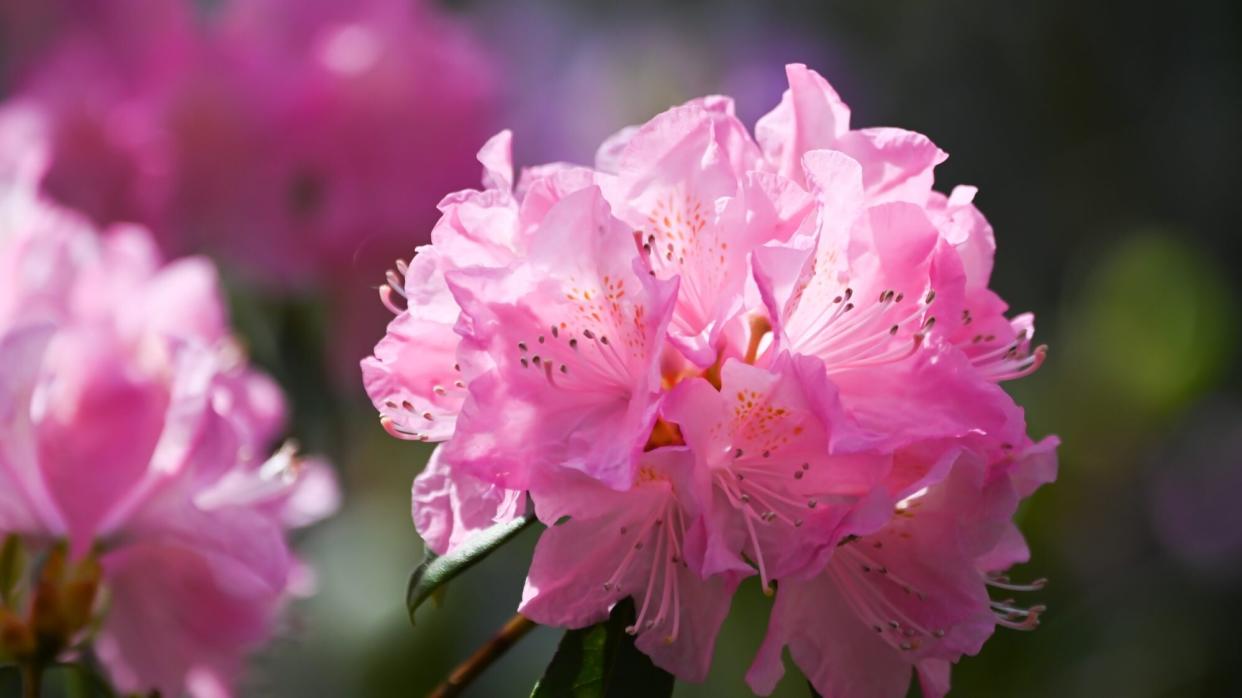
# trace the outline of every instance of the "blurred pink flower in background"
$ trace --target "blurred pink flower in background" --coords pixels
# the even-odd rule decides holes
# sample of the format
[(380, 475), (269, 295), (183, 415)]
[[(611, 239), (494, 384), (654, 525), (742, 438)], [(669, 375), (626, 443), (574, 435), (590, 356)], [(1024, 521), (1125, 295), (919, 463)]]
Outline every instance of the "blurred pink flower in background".
[[(850, 130), (848, 110), (822, 76), (791, 64), (788, 91), (751, 137), (725, 96), (693, 100), (606, 139), (592, 169), (555, 163), (513, 174), (510, 133), (495, 135), (479, 152), (485, 188), (446, 196), (430, 243), (390, 274), (380, 298), (397, 316), (363, 368), (364, 383), (389, 433), (408, 440), (444, 442), (414, 486), (414, 521), (434, 552), (447, 553), (489, 524), (517, 516), (525, 492), (547, 528), (537, 546), (519, 611), (536, 622), (575, 628), (603, 620), (617, 600), (635, 598), (637, 644), (659, 666), (689, 681), (706, 676), (717, 631), (739, 580), (757, 572), (764, 590), (778, 594), (769, 636), (750, 678), (756, 690), (770, 691), (781, 671), (778, 657), (784, 645), (824, 696), (903, 695), (915, 667), (929, 696), (947, 691), (949, 664), (978, 649), (997, 625), (1032, 629), (1042, 609), (989, 600), (988, 587), (1035, 591), (998, 575), (1027, 554), (1012, 518), (1016, 503), (1055, 476), (1055, 439), (1032, 445), (1021, 409), (996, 383), (1037, 369), (1044, 350), (1030, 348), (1031, 318), (1005, 319), (1005, 305), (987, 289), (994, 246), (992, 231), (963, 188), (947, 198), (932, 191), (933, 168), (946, 157), (924, 135), (893, 129)], [(857, 662), (854, 629), (865, 628), (867, 658)]]
[[(30, 621), (40, 628), (38, 652), (58, 654), (80, 640), (93, 613), (103, 614), (92, 646), (116, 687), (124, 692), (226, 696), (248, 653), (270, 638), (277, 613), (291, 592), (307, 589), (308, 576), (287, 548), (286, 531), (330, 515), (339, 500), (333, 475), (326, 463), (298, 458), (290, 446), (266, 455), (283, 426), (284, 398), (270, 378), (250, 368), (231, 336), (214, 266), (202, 258), (184, 258), (164, 265), (148, 232), (125, 224), (100, 233), (83, 216), (42, 199), (31, 180), (46, 157), (29, 131), (34, 113), (9, 109), (0, 118), (0, 248), (0, 532), (16, 535), (35, 551), (65, 540), (69, 557), (91, 585), (100, 584), (108, 602), (74, 610), (72, 594), (62, 610), (41, 585), (34, 589)], [(49, 615), (60, 612), (73, 621), (50, 626), (73, 636), (46, 632)], [(10, 129), (21, 129), (23, 147), (8, 151)]]
[(99, 0), (11, 0), (0, 5), (0, 86), (9, 88), (13, 79), (26, 73), (39, 59), (50, 44), (54, 43), (57, 36), (82, 20), (88, 23), (99, 18), (96, 11), (108, 4)]
[(553, 160), (586, 161), (594, 154), (596, 146), (620, 124), (644, 119), (672, 103), (679, 103), (706, 92), (731, 95), (741, 118), (748, 123), (761, 114), (763, 107), (778, 98), (786, 83), (771, 67), (796, 60), (830, 67), (840, 63), (836, 44), (793, 23), (771, 24), (769, 7), (745, 3), (714, 4), (711, 13), (686, 12), (683, 6), (666, 6), (655, 16), (602, 7), (597, 12), (564, 12), (553, 3), (519, 1), (478, 5), (472, 17), (493, 52), (504, 61), (505, 79), (498, 86), (504, 106), (505, 126), (522, 136), (516, 146), (518, 160), (536, 162)]
[(46, 188), (54, 198), (88, 213), (98, 224), (135, 220), (152, 227), (165, 254), (208, 253), (231, 273), (264, 290), (320, 293), (330, 301), (333, 323), (332, 350), (349, 364), (365, 354), (364, 338), (383, 322), (369, 294), (385, 268), (408, 249), (409, 240), (427, 239), (439, 192), (466, 185), (474, 178), (467, 157), (487, 133), (492, 115), (494, 80), (488, 60), (465, 29), (427, 3), (390, 0), (296, 2), (292, 0), (230, 1), (197, 13), (192, 3), (125, 0), (93, 8), (98, 18), (66, 27), (36, 64), (18, 80), (19, 94), (47, 112), (54, 144)]
[[(1146, 457), (1149, 469), (1147, 491), (1150, 524), (1160, 544), (1184, 567), (1209, 573), (1214, 584), (1232, 587), (1242, 575), (1242, 528), (1234, 494), (1242, 480), (1242, 405), (1219, 396), (1213, 396), (1190, 413), (1166, 443)], [(1168, 468), (1166, 463), (1178, 463), (1178, 468)]]

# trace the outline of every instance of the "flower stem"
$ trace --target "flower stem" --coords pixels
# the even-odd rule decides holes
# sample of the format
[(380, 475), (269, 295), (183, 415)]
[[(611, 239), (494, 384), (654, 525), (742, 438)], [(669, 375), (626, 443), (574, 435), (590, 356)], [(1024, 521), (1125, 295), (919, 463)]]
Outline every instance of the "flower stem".
[(19, 669), (21, 680), (23, 698), (40, 698), (41, 694), (42, 672), (42, 666), (37, 662), (31, 661), (21, 663)]
[(456, 667), (447, 678), (428, 694), (428, 698), (447, 698), (457, 695), (494, 662), (537, 625), (520, 614), (515, 614), (492, 638), (478, 649), (466, 660)]

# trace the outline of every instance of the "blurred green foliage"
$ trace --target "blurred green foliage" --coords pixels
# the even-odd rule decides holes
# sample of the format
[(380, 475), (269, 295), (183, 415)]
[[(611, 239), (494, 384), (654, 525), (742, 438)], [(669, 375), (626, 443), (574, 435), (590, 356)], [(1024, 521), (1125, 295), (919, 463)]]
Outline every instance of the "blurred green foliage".
[(1122, 241), (1086, 273), (1084, 287), (1077, 292), (1077, 303), (1064, 309), (1064, 350), (1073, 363), (1064, 367), (1064, 374), (1085, 392), (1111, 395), (1107, 399), (1142, 413), (1180, 408), (1220, 377), (1226, 361), (1234, 352), (1236, 306), (1217, 262), (1170, 233), (1146, 229)]

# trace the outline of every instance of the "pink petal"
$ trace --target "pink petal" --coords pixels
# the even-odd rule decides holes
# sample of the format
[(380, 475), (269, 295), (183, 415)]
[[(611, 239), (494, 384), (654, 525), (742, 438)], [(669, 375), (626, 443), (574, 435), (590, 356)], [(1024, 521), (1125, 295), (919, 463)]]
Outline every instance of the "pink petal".
[(223, 293), (219, 285), (218, 274), (213, 264), (204, 257), (179, 259), (167, 265), (151, 278), (143, 297), (142, 311), (145, 315), (145, 326), (151, 331), (177, 337), (191, 337), (208, 344), (215, 344), (229, 338), (228, 317), (222, 302)]
[(890, 459), (881, 454), (833, 455), (833, 443), (857, 443), (821, 363), (810, 357), (784, 357), (771, 369), (760, 369), (731, 359), (724, 364), (719, 392), (703, 380), (685, 381), (666, 399), (664, 417), (676, 422), (715, 490), (705, 541), (703, 569), (705, 575), (728, 570), (750, 571), (742, 556), (758, 562), (765, 585), (769, 579), (808, 573), (807, 567), (819, 565), (846, 534), (840, 527), (852, 509), (887, 475)]
[(639, 126), (626, 126), (605, 139), (596, 151), (594, 168), (601, 173), (614, 174), (620, 169), (621, 158), (630, 141), (639, 130)]
[(981, 212), (972, 203), (977, 188), (968, 186), (956, 186), (949, 197), (933, 191), (929, 197), (926, 207), (946, 241), (958, 251), (967, 276), (967, 289), (986, 288), (990, 278), (996, 246), (993, 229)]
[(296, 482), (283, 504), (280, 514), (281, 523), (288, 528), (299, 528), (311, 525), (330, 517), (339, 509), (342, 501), (342, 493), (334, 470), (331, 465), (321, 459), (306, 459), (300, 464)]
[(1007, 481), (990, 479), (982, 463), (969, 455), (961, 457), (946, 480), (899, 504), (897, 514), (884, 529), (841, 546), (821, 577), (782, 583), (767, 636), (748, 678), (758, 692), (770, 691), (781, 674), (780, 651), (785, 645), (819, 692), (825, 696), (904, 695), (912, 667), (919, 666), (922, 680), (934, 687), (947, 687), (947, 663), (978, 651), (996, 624), (984, 577), (975, 566), (976, 560), (994, 546), (1013, 513), (1018, 498)]
[[(933, 444), (951, 439), (972, 439), (980, 449), (996, 451), (1008, 444), (1021, 443), (1025, 422), (1022, 411), (1000, 387), (978, 375), (964, 358), (956, 353), (929, 348), (910, 361), (887, 367), (870, 367), (833, 375), (845, 409), (878, 443), (886, 443), (888, 449), (898, 449), (923, 442)], [(924, 453), (928, 463), (935, 462), (934, 453)]]
[(697, 364), (708, 367), (715, 359), (713, 347), (720, 327), (738, 311), (747, 271), (747, 252), (776, 233), (773, 227), (756, 225), (746, 217), (754, 198), (756, 208), (774, 208), (772, 203), (758, 203), (768, 195), (764, 189), (745, 185), (744, 171), (757, 159), (757, 151), (727, 105), (699, 101), (667, 111), (641, 127), (629, 141), (623, 152), (616, 177), (604, 189), (617, 214), (637, 232), (649, 262), (659, 278), (681, 277), (681, 291), (669, 334)]
[(414, 481), (412, 492), (412, 513), (416, 529), (428, 548), (440, 555), (448, 554), (476, 533), (495, 524), (514, 519), (522, 513), (524, 492), (509, 490), (485, 482), (451, 467), (442, 457), (443, 447), (439, 447), (433, 453), (425, 468)]
[(656, 664), (685, 680), (702, 681), (709, 667), (715, 638), (741, 574), (718, 575), (704, 580), (684, 557), (686, 526), (695, 513), (685, 508), (685, 488), (695, 486), (688, 477), (693, 465), (684, 449), (660, 449), (644, 455), (642, 479), (627, 491), (617, 491), (574, 471), (564, 471), (553, 479), (539, 483), (532, 491), (540, 516), (551, 523), (538, 542), (519, 610), (536, 622), (573, 628), (585, 626), (606, 618), (613, 604), (628, 596), (633, 598), (638, 616), (635, 628), (638, 648), (649, 654)]
[(483, 145), (478, 154), (478, 160), (484, 166), (483, 182), (486, 188), (506, 192), (512, 191), (514, 179), (512, 160), (512, 132), (506, 129), (493, 136)]
[(466, 336), (462, 363), (490, 367), (469, 383), (470, 394), (445, 457), (486, 479), (515, 488), (523, 488), (530, 470), (546, 462), (585, 471), (616, 487), (627, 487), (633, 475), (633, 460), (647, 438), (654, 415), (653, 395), (660, 344), (676, 292), (676, 283), (655, 280), (638, 270), (630, 230), (611, 216), (596, 187), (572, 193), (555, 206), (541, 226), (528, 260), (510, 270), (462, 270), (449, 275), (449, 283), (464, 315), (456, 328)]
[(110, 533), (122, 527), (139, 510), (168, 501), (181, 502), (192, 496), (195, 491), (212, 485), (239, 462), (240, 435), (228, 417), (215, 410), (211, 400), (211, 386), (218, 379), (217, 360), (213, 353), (187, 345), (174, 355), (173, 382), (169, 387), (168, 408), (163, 418), (163, 429), (140, 478), (132, 482), (108, 508), (98, 524), (100, 533)]
[(285, 398), (279, 385), (268, 375), (243, 367), (235, 367), (219, 377), (217, 384), (218, 390), (212, 399), (216, 409), (230, 417), (242, 443), (254, 453), (263, 452), (277, 438), (285, 427), (286, 413)]
[(791, 64), (785, 67), (790, 86), (775, 109), (759, 119), (755, 127), (756, 137), (766, 159), (774, 165), (779, 173), (802, 184), (801, 158), (807, 151), (836, 147), (839, 140), (849, 129), (850, 110), (823, 77), (801, 64)]
[(524, 169), (517, 188), (521, 201), (519, 209), (519, 223), (524, 235), (529, 236), (555, 205), (566, 196), (596, 183), (597, 176), (595, 172), (587, 168), (559, 163)]
[(222, 567), (179, 545), (146, 544), (129, 547), (104, 559), (110, 591), (110, 609), (95, 647), (115, 686), (123, 692), (147, 693), (155, 689), (166, 695), (179, 695), (193, 675), (220, 676), (227, 685), (241, 672), (244, 654), (266, 640), (270, 632), (277, 590), (230, 583), (228, 575), (244, 571), (240, 568)]
[(950, 686), (950, 675), (951, 665), (948, 661), (930, 659), (919, 662), (916, 666), (916, 670), (924, 698), (942, 698), (948, 693)]
[(731, 601), (742, 575), (728, 573), (716, 575), (704, 580), (685, 567), (675, 568), (682, 601), (678, 633), (674, 641), (668, 642), (671, 623), (667, 620), (639, 635), (636, 641), (637, 647), (652, 658), (653, 663), (685, 681), (702, 683), (709, 674), (717, 636), (730, 608)]
[(449, 324), (422, 318), (408, 312), (400, 315), (389, 324), (387, 335), (375, 346), (374, 355), (363, 360), (361, 364), (364, 386), (375, 407), (403, 438), (431, 441), (442, 441), (452, 436), (465, 394), (457, 359), (457, 350), (460, 339)]
[(1060, 438), (1053, 436), (1049, 436), (1030, 446), (1016, 457), (1009, 474), (1019, 495), (1023, 497), (1029, 496), (1042, 485), (1053, 482), (1057, 476), (1058, 464), (1057, 450), (1060, 445)]
[(747, 676), (747, 683), (760, 695), (769, 695), (784, 672), (781, 651), (787, 645), (794, 661), (821, 695), (832, 698), (900, 698), (905, 695), (910, 679), (910, 670), (900, 656), (857, 617), (845, 599), (829, 581), (820, 577), (807, 581), (786, 581), (778, 591), (767, 633)]
[(862, 164), (867, 195), (872, 202), (895, 201), (908, 201), (922, 204), (930, 194), (934, 179), (933, 169), (949, 157), (922, 134), (895, 128), (868, 128), (848, 133), (841, 138), (837, 147)]
[[(639, 487), (627, 493), (617, 493), (596, 484), (591, 501), (579, 501), (579, 507), (594, 504), (595, 515), (583, 514), (558, 525), (552, 525), (540, 536), (528, 574), (519, 611), (538, 623), (570, 628), (583, 627), (605, 619), (614, 603), (632, 593), (641, 593), (646, 587), (651, 565), (651, 550), (632, 552), (636, 540), (667, 503), (667, 491), (657, 487)], [(619, 568), (623, 574), (606, 589), (604, 585), (613, 579)]]
[(83, 550), (94, 539), (105, 517), (145, 477), (164, 427), (171, 396), (162, 374), (167, 368), (159, 363), (152, 366), (134, 365), (125, 348), (106, 332), (65, 329), (53, 337), (44, 362), (45, 382), (39, 390), (39, 405), (46, 405), (36, 413), (39, 463), (50, 492), (66, 519), (70, 535)]
[(0, 335), (0, 399), (0, 530), (63, 535), (67, 526), (45, 482), (39, 466), (37, 432), (31, 421), (31, 399), (41, 374), (41, 365), (52, 333), (48, 326), (34, 326)]

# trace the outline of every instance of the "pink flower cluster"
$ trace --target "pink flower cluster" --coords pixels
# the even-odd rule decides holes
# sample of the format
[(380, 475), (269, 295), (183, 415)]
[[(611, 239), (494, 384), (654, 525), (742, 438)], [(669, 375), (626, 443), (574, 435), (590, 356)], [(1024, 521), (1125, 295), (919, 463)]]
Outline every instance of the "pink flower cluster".
[(578, 628), (602, 620), (618, 600), (634, 597), (636, 643), (658, 665), (690, 681), (708, 672), (714, 640), (740, 580), (753, 574), (775, 599), (768, 634), (747, 677), (756, 692), (769, 693), (783, 672), (783, 647), (825, 697), (904, 696), (913, 667), (929, 697), (947, 692), (950, 664), (978, 651), (996, 626), (1033, 628), (1041, 608), (992, 599), (988, 589), (1034, 590), (1001, 575), (1029, 554), (1011, 518), (1019, 500), (1055, 476), (1055, 439), (1031, 442), (1021, 410), (997, 383), (1033, 372), (1045, 353), (1031, 345), (1032, 317), (1006, 318), (1006, 305), (988, 287), (994, 250), (993, 230), (972, 203), (974, 188), (958, 187), (948, 197), (932, 190), (934, 167), (947, 156), (921, 134), (890, 128), (850, 130), (848, 109), (821, 75), (791, 64), (788, 91), (750, 136), (725, 97), (706, 97), (669, 110), (604, 142), (594, 168), (556, 164), (526, 169), (515, 183), (506, 131), (481, 150), (485, 189), (446, 196), (431, 243), (391, 274), (380, 295), (397, 317), (362, 368), (366, 387), (388, 432), (403, 439), (443, 442), (413, 486), (413, 519), (430, 549), (444, 554), (481, 528), (522, 513), (527, 495), (547, 528), (538, 543), (519, 611), (540, 623)]
[(96, 636), (88, 625), (79, 637), (56, 637), (56, 633), (75, 629), (49, 620), (57, 595), (35, 586), (29, 609), (0, 607), (9, 639), (23, 637), (11, 625), (15, 616), (28, 613), (38, 646), (25, 648), (34, 655), (76, 651), (78, 642), (90, 642), (117, 689), (125, 693), (226, 696), (245, 655), (268, 638), (283, 600), (310, 580), (287, 548), (286, 531), (328, 515), (337, 505), (336, 482), (325, 464), (298, 458), (290, 445), (266, 456), (283, 423), (284, 403), (278, 387), (266, 376), (250, 368), (231, 337), (214, 267), (199, 257), (163, 264), (147, 231), (126, 225), (100, 233), (79, 215), (43, 200), (35, 184), (47, 159), (36, 140), (37, 122), (27, 111), (8, 110), (0, 127), (0, 424), (0, 539), (16, 534), (30, 551), (45, 550), (64, 540), (70, 560), (88, 560), (78, 570), (96, 569), (103, 601), (77, 610), (77, 622), (102, 614)]
[[(494, 92), (490, 65), (468, 31), (428, 3), (409, 0), (228, 0), (200, 12), (188, 1), (117, 0), (106, 3), (83, 3), (18, 83), (18, 94), (48, 114), (54, 153), (44, 187), (57, 201), (84, 212), (100, 224), (135, 221), (152, 228), (165, 255), (209, 253), (245, 279), (270, 289), (320, 292), (334, 303), (341, 342), (383, 327), (383, 312), (373, 302), (373, 280), (435, 223), (431, 212), (439, 192), (469, 184), (475, 178), (468, 157), (488, 132)], [(349, 356), (349, 367), (365, 354), (370, 344), (356, 342), (334, 349)]]

